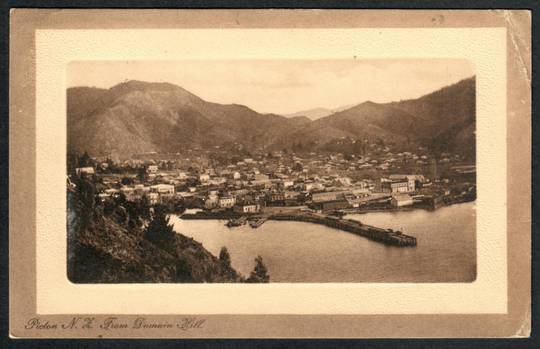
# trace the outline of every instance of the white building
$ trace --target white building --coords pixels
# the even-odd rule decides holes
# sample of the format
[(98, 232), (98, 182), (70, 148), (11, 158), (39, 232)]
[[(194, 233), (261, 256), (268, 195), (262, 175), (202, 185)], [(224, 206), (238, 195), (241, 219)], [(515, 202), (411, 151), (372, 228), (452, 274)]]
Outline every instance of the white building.
[(159, 203), (159, 199), (160, 197), (158, 193), (149, 193), (148, 196), (149, 201), (151, 205), (154, 205)]
[(224, 196), (219, 198), (219, 207), (222, 208), (230, 208), (234, 206), (236, 202), (236, 198), (233, 196)]
[(208, 174), (201, 174), (199, 177), (199, 181), (202, 183), (208, 182), (210, 179), (210, 175)]
[(84, 174), (88, 174), (90, 175), (95, 173), (95, 172), (93, 167), (79, 167), (81, 168), (76, 168), (76, 173), (77, 175)]
[(244, 204), (240, 205), (235, 205), (233, 211), (239, 213), (258, 213), (260, 210), (260, 205), (258, 204)]
[(391, 203), (393, 207), (400, 207), (409, 206), (413, 205), (413, 199), (411, 196), (404, 194), (397, 194), (399, 195), (394, 195), (391, 200)]
[(153, 192), (155, 192), (159, 194), (160, 195), (174, 195), (175, 193), (175, 187), (174, 185), (166, 184), (158, 184), (151, 186), (152, 193)]
[(154, 174), (156, 174), (158, 171), (158, 166), (156, 165), (149, 165), (147, 168), (147, 173)]

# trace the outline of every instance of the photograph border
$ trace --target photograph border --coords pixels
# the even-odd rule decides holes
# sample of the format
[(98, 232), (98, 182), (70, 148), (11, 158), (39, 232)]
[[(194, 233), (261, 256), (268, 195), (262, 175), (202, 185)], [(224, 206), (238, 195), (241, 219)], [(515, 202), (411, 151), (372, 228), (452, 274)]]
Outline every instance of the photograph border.
[[(239, 10), (186, 12), (174, 11), (157, 13), (148, 9), (144, 15), (125, 10), (110, 16), (100, 16), (101, 10), (88, 10), (78, 14), (76, 10), (16, 10), (12, 15), (11, 52), (21, 52), (33, 44), (35, 28), (81, 28), (81, 24), (93, 28), (144, 27), (149, 15), (159, 17), (163, 26), (182, 24), (191, 28), (195, 19), (207, 18), (208, 25), (223, 27), (292, 27), (305, 26), (330, 27), (337, 24), (341, 27), (390, 26), (400, 23), (399, 27), (436, 26), (496, 26), (508, 28), (508, 61), (508, 119), (512, 118), (512, 122), (508, 122), (508, 186), (518, 189), (508, 193), (508, 223), (517, 234), (508, 237), (509, 299), (509, 315), (396, 315), (324, 315), (318, 316), (284, 315), (212, 315), (204, 319), (209, 326), (204, 331), (190, 330), (169, 338), (186, 337), (257, 337), (261, 338), (278, 337), (300, 338), (317, 337), (353, 338), (364, 337), (443, 337), (447, 336), (490, 337), (527, 336), (530, 325), (530, 235), (522, 233), (530, 231), (530, 200), (523, 199), (530, 197), (530, 138), (522, 131), (530, 128), (530, 19), (527, 11), (502, 11), (498, 13), (483, 11), (446, 12), (434, 11), (421, 11), (407, 14), (407, 23), (397, 21), (404, 15), (402, 11), (372, 11), (368, 14), (348, 11), (314, 12), (302, 11), (293, 15), (286, 10), (260, 11)], [(34, 251), (24, 236), (31, 237), (35, 229), (35, 212), (30, 212), (28, 203), (35, 203), (35, 162), (35, 147), (33, 111), (35, 63), (31, 54), (10, 63), (10, 153), (18, 156), (10, 158), (10, 252), (10, 333), (16, 337), (50, 338), (53, 331), (28, 331), (23, 328), (26, 320), (36, 316), (31, 282), (35, 279), (35, 263), (30, 263)], [(84, 333), (64, 331), (62, 337), (93, 337), (97, 334), (91, 331)], [(67, 314), (47, 317), (51, 322), (66, 319)], [(125, 333), (101, 333), (102, 336), (123, 338)], [(392, 330), (383, 336), (376, 332), (376, 328)], [(346, 327), (335, 327), (336, 323), (347, 323)], [(463, 329), (464, 320), (471, 327)], [(133, 321), (134, 316), (125, 316)], [(370, 326), (365, 326), (368, 317)]]

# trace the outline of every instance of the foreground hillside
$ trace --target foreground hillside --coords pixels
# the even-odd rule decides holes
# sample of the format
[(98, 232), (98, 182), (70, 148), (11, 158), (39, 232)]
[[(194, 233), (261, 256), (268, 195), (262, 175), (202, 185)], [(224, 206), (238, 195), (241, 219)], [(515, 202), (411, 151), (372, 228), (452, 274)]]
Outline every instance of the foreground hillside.
[(161, 282), (178, 283), (225, 282), (268, 282), (268, 276), (253, 273), (246, 279), (231, 267), (228, 252), (223, 249), (219, 259), (206, 250), (199, 242), (173, 231), (164, 212), (156, 212), (151, 218), (149, 207), (143, 203), (132, 203), (119, 198), (114, 201), (102, 203), (94, 198), (94, 190), (90, 181), (77, 181), (76, 187), (68, 189), (68, 276), (71, 281), (77, 283), (157, 283)]

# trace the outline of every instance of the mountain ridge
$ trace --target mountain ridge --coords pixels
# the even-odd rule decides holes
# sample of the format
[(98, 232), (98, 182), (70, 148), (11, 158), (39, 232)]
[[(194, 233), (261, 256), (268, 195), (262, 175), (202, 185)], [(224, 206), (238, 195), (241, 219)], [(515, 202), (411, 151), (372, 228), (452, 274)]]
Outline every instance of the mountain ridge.
[(225, 144), (235, 144), (250, 148), (280, 149), (301, 142), (317, 147), (322, 146), (333, 139), (347, 137), (380, 141), (400, 147), (419, 145), (430, 147), (439, 152), (459, 150), (474, 157), (475, 101), (475, 77), (471, 77), (418, 98), (388, 103), (378, 103), (367, 101), (314, 120), (306, 116), (288, 117), (271, 113), (261, 114), (242, 104), (222, 104), (206, 101), (185, 89), (174, 84), (161, 82), (156, 83), (133, 80), (124, 82), (107, 89), (80, 86), (67, 89), (68, 139), (68, 151), (81, 153), (87, 151), (94, 156), (107, 155), (113, 153), (128, 157), (133, 154), (147, 152), (175, 152), (194, 147), (208, 148)]

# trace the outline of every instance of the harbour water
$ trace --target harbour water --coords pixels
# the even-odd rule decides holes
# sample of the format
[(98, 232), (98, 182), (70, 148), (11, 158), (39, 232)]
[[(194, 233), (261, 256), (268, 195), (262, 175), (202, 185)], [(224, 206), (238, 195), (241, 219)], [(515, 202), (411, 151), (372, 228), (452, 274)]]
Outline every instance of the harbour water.
[(476, 275), (476, 222), (474, 201), (440, 208), (435, 211), (416, 210), (391, 212), (375, 212), (360, 214), (350, 214), (345, 217), (378, 227), (399, 230), (416, 237), (418, 245), (412, 248), (404, 248), (384, 245), (350, 233), (311, 223), (268, 221), (255, 230), (247, 224), (239, 227), (227, 228), (224, 220), (183, 220), (176, 216), (170, 216), (175, 230), (202, 243), (204, 247), (217, 256), (222, 246), (226, 246), (230, 254), (233, 267), (247, 277), (254, 266), (254, 257), (261, 255), (270, 275), (271, 282), (472, 282)]

